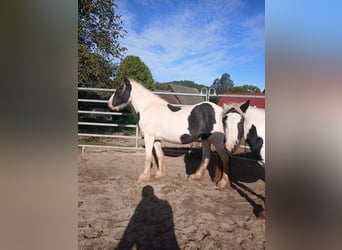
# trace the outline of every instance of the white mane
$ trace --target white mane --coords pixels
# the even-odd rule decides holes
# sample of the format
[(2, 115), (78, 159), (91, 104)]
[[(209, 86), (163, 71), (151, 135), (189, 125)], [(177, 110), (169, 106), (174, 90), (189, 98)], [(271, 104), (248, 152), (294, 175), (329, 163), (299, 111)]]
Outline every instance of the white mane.
[(139, 83), (132, 79), (129, 79), (130, 82), (132, 86), (132, 91), (131, 96), (132, 104), (136, 112), (140, 112), (153, 103), (153, 105), (157, 105), (168, 104), (165, 100), (151, 92), (151, 91), (147, 89)]

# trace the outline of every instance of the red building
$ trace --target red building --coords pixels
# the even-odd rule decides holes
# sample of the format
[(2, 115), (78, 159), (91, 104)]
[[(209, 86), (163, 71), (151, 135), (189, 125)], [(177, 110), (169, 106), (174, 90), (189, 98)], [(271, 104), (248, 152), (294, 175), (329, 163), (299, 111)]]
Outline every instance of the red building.
[(261, 108), (265, 108), (265, 93), (227, 93), (224, 95), (228, 95), (227, 97), (225, 96), (220, 97), (218, 104), (219, 106), (223, 106), (224, 103), (230, 103), (235, 102), (237, 103), (247, 101), (248, 99), (250, 100), (250, 104), (251, 106), (255, 106)]

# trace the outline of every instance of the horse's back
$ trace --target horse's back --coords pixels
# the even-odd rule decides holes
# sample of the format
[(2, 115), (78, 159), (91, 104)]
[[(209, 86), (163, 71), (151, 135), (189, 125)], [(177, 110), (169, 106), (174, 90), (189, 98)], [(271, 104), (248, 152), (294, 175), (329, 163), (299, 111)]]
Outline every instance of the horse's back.
[(169, 104), (164, 105), (150, 106), (145, 114), (149, 115), (142, 116), (139, 124), (144, 132), (152, 135), (159, 139), (176, 143), (187, 143), (196, 139), (204, 134), (209, 136), (212, 132), (223, 132), (223, 127), (221, 114), (222, 108), (215, 104), (208, 102), (203, 102), (193, 105), (189, 105), (178, 108), (177, 106), (173, 106)]
[(265, 109), (260, 108), (250, 107), (247, 112), (247, 118), (248, 118), (250, 123), (255, 125), (261, 132), (262, 130), (264, 134), (265, 128)]

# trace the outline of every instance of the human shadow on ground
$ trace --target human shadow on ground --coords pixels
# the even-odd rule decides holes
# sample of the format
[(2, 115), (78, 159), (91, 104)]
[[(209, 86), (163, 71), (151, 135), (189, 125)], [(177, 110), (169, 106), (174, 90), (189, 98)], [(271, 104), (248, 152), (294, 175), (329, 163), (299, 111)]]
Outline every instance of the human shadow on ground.
[(173, 214), (171, 206), (167, 201), (159, 199), (154, 193), (153, 187), (147, 184), (142, 190), (142, 199), (136, 208), (134, 213), (119, 243), (115, 249), (131, 249), (135, 246), (137, 250), (146, 249), (180, 249), (175, 235), (174, 228)]

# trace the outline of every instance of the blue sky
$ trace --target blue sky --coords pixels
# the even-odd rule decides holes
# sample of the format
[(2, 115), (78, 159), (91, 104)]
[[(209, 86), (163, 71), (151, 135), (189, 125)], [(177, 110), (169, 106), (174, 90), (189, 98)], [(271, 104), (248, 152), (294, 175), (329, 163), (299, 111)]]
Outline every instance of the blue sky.
[(234, 82), (235, 86), (250, 84), (258, 86), (262, 91), (265, 87), (265, 4), (264, 0), (182, 0), (120, 0), (115, 2), (119, 5), (118, 14), (122, 15), (127, 35), (120, 43), (128, 49), (126, 55), (138, 56), (150, 69), (155, 81), (164, 82), (175, 80), (191, 80), (199, 84), (210, 86), (215, 78), (219, 78), (224, 73), (229, 73)]

